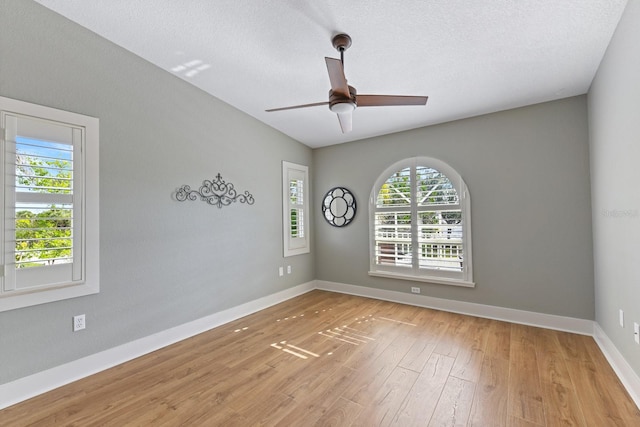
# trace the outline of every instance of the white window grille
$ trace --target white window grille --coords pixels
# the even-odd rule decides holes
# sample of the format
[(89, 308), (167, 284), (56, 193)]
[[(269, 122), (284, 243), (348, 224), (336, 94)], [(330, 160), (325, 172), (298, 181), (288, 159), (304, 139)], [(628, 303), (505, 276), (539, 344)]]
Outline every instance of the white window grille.
[(370, 202), (371, 248), (370, 274), (381, 276), (467, 286), (473, 286), (471, 258), (470, 205), (468, 190), (459, 174), (445, 163), (435, 159), (422, 157), (403, 160), (393, 165), (380, 176), (373, 188)]

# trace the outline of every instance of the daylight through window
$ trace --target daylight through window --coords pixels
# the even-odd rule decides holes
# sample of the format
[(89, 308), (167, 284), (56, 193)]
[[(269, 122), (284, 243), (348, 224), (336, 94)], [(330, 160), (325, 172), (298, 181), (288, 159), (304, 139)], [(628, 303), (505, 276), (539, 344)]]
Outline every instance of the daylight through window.
[(382, 174), (373, 189), (371, 200), (371, 269), (370, 274), (408, 279), (469, 286), (473, 286), (471, 272), (471, 254), (469, 217), (470, 207), (468, 191), (459, 174), (443, 162), (427, 158), (413, 158), (397, 163)]
[(16, 141), (15, 172), (16, 179), (15, 186), (15, 259), (17, 268), (27, 268), (73, 262), (73, 146), (53, 142), (17, 137)]

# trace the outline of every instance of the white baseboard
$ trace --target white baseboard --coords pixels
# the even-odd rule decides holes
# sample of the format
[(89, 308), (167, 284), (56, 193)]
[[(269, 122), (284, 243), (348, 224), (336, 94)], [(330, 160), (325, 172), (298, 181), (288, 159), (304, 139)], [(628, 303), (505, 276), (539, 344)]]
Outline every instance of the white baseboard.
[(612, 342), (602, 329), (598, 323), (595, 323), (594, 330), (594, 338), (596, 342), (628, 392), (638, 407), (640, 409), (640, 376), (638, 376)]
[(444, 299), (427, 296), (387, 290), (316, 280), (316, 289), (361, 296), (446, 311), (521, 324), (587, 335), (593, 335), (593, 321), (589, 320), (566, 317), (486, 305), (460, 301)]
[(0, 410), (7, 407), (72, 382), (157, 350), (164, 347), (240, 318), (313, 290), (316, 282), (311, 281), (240, 305), (155, 334), (86, 357), (7, 383), (0, 385)]

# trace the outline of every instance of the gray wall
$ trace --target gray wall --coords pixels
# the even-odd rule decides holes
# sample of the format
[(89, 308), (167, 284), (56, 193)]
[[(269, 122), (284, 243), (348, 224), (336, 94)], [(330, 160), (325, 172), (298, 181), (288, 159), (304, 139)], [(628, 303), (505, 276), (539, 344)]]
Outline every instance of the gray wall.
[(398, 160), (414, 156), (430, 156), (446, 162), (460, 173), (468, 186), (471, 196), (474, 278), (477, 286), (472, 289), (443, 285), (421, 284), (422, 293), (430, 296), (585, 319), (594, 319), (594, 305), (588, 137), (586, 96), (576, 97), (400, 133), (314, 150), (314, 191), (317, 196), (315, 211), (319, 212), (322, 195), (333, 186), (345, 186), (355, 193), (359, 207), (356, 220), (343, 229), (333, 228), (321, 219), (316, 222), (316, 269), (317, 279), (405, 292), (417, 283), (368, 276), (368, 205), (373, 183), (382, 171)]
[[(637, 44), (640, 39), (640, 0), (630, 0), (623, 15), (588, 95), (592, 175), (593, 220), (595, 270), (596, 320), (640, 377), (640, 346), (633, 341), (633, 322), (640, 322), (640, 161), (640, 51)], [(625, 312), (625, 328), (621, 328), (618, 322), (618, 312), (621, 308)]]
[[(0, 384), (118, 345), (314, 279), (313, 254), (282, 259), (281, 160), (311, 165), (312, 150), (122, 49), (33, 2), (25, 0), (0, 0), (0, 95), (93, 116), (100, 119), (100, 170), (101, 292), (97, 295), (0, 313)], [(257, 199), (253, 206), (238, 203), (221, 209), (197, 202), (182, 203), (172, 200), (172, 192), (185, 183), (197, 188), (204, 179), (212, 179), (219, 172), (240, 191), (249, 190)], [(86, 312), (87, 330), (71, 333), (71, 317)], [(293, 274), (278, 278), (278, 266), (292, 264)]]

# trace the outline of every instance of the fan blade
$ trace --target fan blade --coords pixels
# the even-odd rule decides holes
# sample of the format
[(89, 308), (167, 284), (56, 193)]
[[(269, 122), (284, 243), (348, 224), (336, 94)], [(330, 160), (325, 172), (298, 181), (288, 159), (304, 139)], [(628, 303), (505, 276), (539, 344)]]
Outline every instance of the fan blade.
[(362, 95), (358, 94), (356, 97), (356, 103), (358, 107), (379, 106), (391, 106), (414, 105), (426, 105), (428, 97), (424, 96), (413, 96), (391, 95)]
[(337, 114), (340, 125), (343, 133), (346, 133), (351, 132), (352, 128), (352, 112), (347, 112), (349, 113), (341, 113)]
[(338, 94), (348, 98), (350, 98), (350, 94), (346, 78), (344, 74), (343, 64), (340, 60), (332, 58), (326, 57), (325, 58), (328, 72), (332, 90), (336, 94)]
[(327, 102), (322, 102), (307, 104), (293, 106), (285, 107), (278, 108), (265, 110), (267, 112), (271, 112), (287, 110), (303, 108), (317, 106), (323, 105), (327, 105), (329, 104), (328, 100)]

